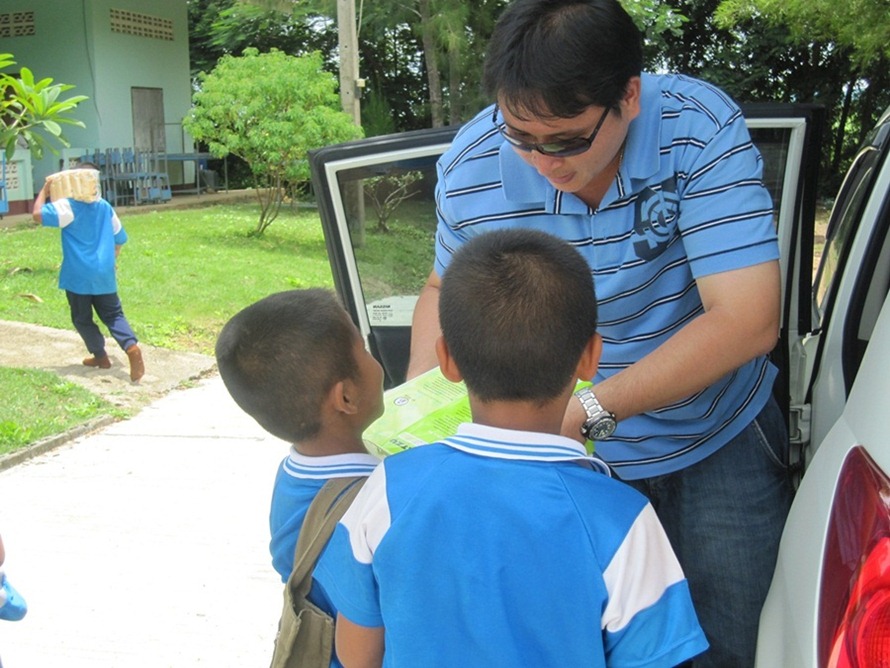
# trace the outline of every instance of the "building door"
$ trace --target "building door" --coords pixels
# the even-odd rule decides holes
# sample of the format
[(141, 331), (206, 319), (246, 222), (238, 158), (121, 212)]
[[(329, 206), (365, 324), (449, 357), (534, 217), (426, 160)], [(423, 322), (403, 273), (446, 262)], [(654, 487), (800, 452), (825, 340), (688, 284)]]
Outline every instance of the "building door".
[(163, 90), (159, 88), (153, 88), (131, 87), (132, 117), (135, 149), (156, 152), (165, 152), (166, 148)]

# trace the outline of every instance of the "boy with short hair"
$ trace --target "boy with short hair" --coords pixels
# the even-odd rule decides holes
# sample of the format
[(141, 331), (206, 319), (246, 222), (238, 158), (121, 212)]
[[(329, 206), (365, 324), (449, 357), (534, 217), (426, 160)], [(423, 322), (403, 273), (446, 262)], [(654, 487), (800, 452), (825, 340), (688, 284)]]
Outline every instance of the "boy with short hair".
[(461, 425), (456, 436), (391, 456), (376, 469), (342, 519), (315, 570), (316, 579), (338, 607), (337, 652), (345, 666), (603, 666), (673, 667), (708, 648), (690, 600), (687, 583), (651, 506), (641, 494), (608, 476), (608, 470), (576, 441), (559, 435), (565, 409), (578, 380), (594, 376), (602, 342), (596, 331), (596, 302), (589, 266), (571, 246), (539, 231), (513, 229), (481, 234), (459, 249), (443, 278), (439, 307), (442, 331), (436, 347), (442, 373), (452, 381), (465, 380), (474, 423)]
[[(363, 446), (362, 433), (383, 411), (383, 368), (365, 348), (363, 338), (333, 293), (320, 288), (275, 293), (243, 309), (229, 320), (220, 332), (215, 349), (219, 371), (224, 383), (236, 403), (270, 433), (292, 444), (289, 455), (282, 461), (275, 480), (270, 515), (272, 565), (286, 583), (292, 569), (295, 548), (306, 511), (320, 489), (329, 479), (368, 475), (378, 462)], [(334, 616), (336, 611), (314, 586), (308, 599)]]
[[(122, 246), (127, 242), (128, 236), (111, 204), (100, 196), (91, 201), (80, 201), (71, 196), (50, 201), (50, 177), (36, 195), (32, 210), (33, 220), (43, 226), (60, 228), (63, 255), (59, 278), (59, 287), (65, 290), (73, 324), (91, 355), (83, 360), (83, 365), (107, 370), (113, 366), (105, 348), (105, 338), (93, 319), (94, 310), (128, 358), (131, 382), (137, 383), (144, 376), (145, 366), (138, 340), (126, 317), (117, 291), (116, 262)], [(80, 162), (77, 169), (99, 171), (95, 164)]]

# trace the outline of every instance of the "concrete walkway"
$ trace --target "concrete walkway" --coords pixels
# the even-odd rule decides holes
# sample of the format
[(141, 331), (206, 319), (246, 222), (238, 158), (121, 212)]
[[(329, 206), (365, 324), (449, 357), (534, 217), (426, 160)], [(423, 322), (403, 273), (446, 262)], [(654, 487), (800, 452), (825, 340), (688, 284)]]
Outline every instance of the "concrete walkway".
[(73, 441), (0, 472), (0, 531), (7, 551), (5, 573), (30, 604), (28, 615), (18, 623), (0, 621), (0, 654), (4, 668), (124, 668), (263, 667), (269, 664), (281, 603), (282, 583), (271, 567), (268, 551), (268, 508), (275, 471), (289, 446), (266, 433), (232, 402), (219, 377), (214, 375), (187, 389), (176, 389), (143, 409), (134, 417)]

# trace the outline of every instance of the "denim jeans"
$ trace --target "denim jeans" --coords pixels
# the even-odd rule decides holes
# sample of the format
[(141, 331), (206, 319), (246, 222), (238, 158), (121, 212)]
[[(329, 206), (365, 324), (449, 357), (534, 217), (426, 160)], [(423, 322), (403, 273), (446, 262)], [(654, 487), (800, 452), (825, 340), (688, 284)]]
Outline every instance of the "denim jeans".
[(106, 355), (104, 337), (93, 319), (93, 309), (108, 329), (111, 335), (120, 346), (124, 350), (137, 343), (137, 339), (124, 315), (121, 303), (117, 293), (98, 295), (81, 295), (66, 290), (73, 325), (83, 340), (89, 352), (96, 357), (102, 357)]
[(688, 579), (695, 608), (711, 648), (691, 663), (694, 667), (747, 668), (753, 666), (760, 612), (774, 572), (779, 542), (793, 495), (787, 464), (788, 444), (787, 430), (777, 403), (772, 397), (756, 419), (729, 443), (701, 462), (681, 471), (652, 478), (627, 482), (648, 496), (658, 515)]

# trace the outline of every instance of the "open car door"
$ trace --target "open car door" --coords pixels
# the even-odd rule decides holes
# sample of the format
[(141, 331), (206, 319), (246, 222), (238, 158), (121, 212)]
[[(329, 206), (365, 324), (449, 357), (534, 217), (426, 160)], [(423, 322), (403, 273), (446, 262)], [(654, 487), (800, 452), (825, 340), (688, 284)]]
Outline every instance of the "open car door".
[[(384, 367), (386, 388), (403, 383), (409, 355), (411, 320), (415, 303), (433, 265), (436, 219), (434, 195), (437, 159), (449, 146), (458, 128), (452, 127), (383, 136), (326, 147), (310, 153), (310, 170), (336, 289), (366, 340), (370, 350)], [(783, 313), (781, 342), (773, 355), (781, 373), (776, 391), (799, 443), (809, 430), (803, 422), (809, 413), (802, 404), (809, 381), (804, 372), (814, 364), (794, 359), (794, 354), (806, 354), (800, 342), (812, 330), (812, 303), (813, 249), (817, 175), (824, 113), (818, 106), (765, 104), (742, 106), (753, 139), (764, 159), (764, 180), (773, 197), (780, 244), (783, 279)], [(420, 255), (415, 248), (408, 257), (400, 257), (404, 252), (402, 237), (425, 239)], [(394, 233), (381, 231), (392, 221)]]

